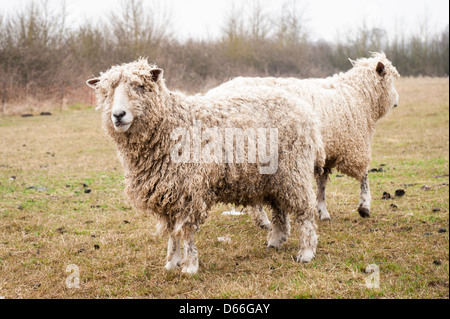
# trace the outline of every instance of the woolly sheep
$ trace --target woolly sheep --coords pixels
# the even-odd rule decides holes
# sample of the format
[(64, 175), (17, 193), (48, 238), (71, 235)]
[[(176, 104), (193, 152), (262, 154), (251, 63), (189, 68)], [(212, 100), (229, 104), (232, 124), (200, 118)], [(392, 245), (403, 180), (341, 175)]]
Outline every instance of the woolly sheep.
[[(205, 220), (209, 210), (215, 203), (221, 202), (239, 205), (270, 205), (273, 211), (273, 224), (267, 246), (279, 248), (289, 235), (289, 215), (293, 215), (299, 226), (300, 242), (297, 262), (308, 262), (314, 257), (317, 243), (316, 227), (314, 219), (315, 195), (313, 188), (314, 171), (324, 165), (325, 156), (317, 119), (309, 104), (276, 88), (264, 87), (265, 93), (261, 93), (259, 88), (239, 90), (212, 99), (200, 96), (188, 96), (168, 89), (163, 78), (163, 71), (143, 58), (131, 63), (114, 66), (97, 78), (88, 80), (86, 84), (95, 89), (98, 104), (102, 111), (103, 128), (115, 143), (125, 172), (125, 191), (135, 209), (155, 214), (159, 220), (158, 230), (169, 235), (166, 269), (171, 269), (181, 266), (184, 273), (195, 274), (198, 269), (198, 254), (194, 242), (194, 233)], [(267, 152), (266, 145), (258, 145), (258, 159), (251, 159), (251, 153), (254, 149), (249, 136), (245, 147), (247, 161), (234, 162), (228, 150), (239, 143), (232, 138), (227, 140), (227, 128), (242, 130), (254, 129), (257, 134), (259, 143), (260, 132), (267, 128), (275, 129), (279, 138), (271, 136), (270, 143), (277, 143), (277, 148), (270, 155), (276, 162), (276, 169), (268, 173), (261, 173), (265, 167), (260, 155)], [(209, 153), (211, 158), (205, 156), (207, 145), (219, 145)], [(182, 239), (184, 247), (184, 258), (180, 249)], [(214, 134), (206, 134), (207, 129), (215, 130)], [(199, 155), (195, 148), (204, 147)], [(198, 132), (205, 127), (199, 140)], [(194, 152), (188, 153), (192, 143)], [(221, 154), (225, 154), (225, 163)]]
[[(399, 96), (394, 86), (394, 80), (400, 77), (396, 69), (383, 53), (372, 53), (371, 58), (363, 58), (356, 61), (350, 61), (354, 67), (348, 71), (323, 79), (309, 79), (303, 80), (292, 78), (253, 78), (239, 77), (231, 80), (206, 93), (205, 96), (212, 98), (217, 95), (222, 95), (239, 88), (262, 85), (275, 87), (284, 89), (291, 94), (307, 101), (312, 105), (321, 122), (321, 129), (323, 141), (325, 145), (326, 161), (323, 174), (317, 177), (318, 191), (317, 197), (318, 201), (317, 208), (321, 220), (329, 220), (330, 216), (327, 210), (325, 198), (325, 192), (328, 176), (334, 168), (343, 173), (358, 180), (360, 184), (360, 199), (358, 209), (359, 214), (363, 217), (370, 217), (370, 206), (371, 198), (368, 180), (368, 168), (371, 161), (371, 143), (377, 121), (383, 117), (394, 107), (398, 105)], [(268, 228), (266, 213), (259, 207), (254, 207), (248, 211), (257, 224), (265, 228)]]

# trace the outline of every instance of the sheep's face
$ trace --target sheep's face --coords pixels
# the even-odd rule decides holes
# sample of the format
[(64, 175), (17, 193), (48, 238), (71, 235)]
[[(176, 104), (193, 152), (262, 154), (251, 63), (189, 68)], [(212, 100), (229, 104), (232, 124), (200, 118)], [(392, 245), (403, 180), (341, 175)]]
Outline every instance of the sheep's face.
[(115, 89), (113, 94), (112, 101), (112, 105), (110, 117), (112, 123), (114, 128), (118, 132), (125, 132), (129, 129), (133, 122), (134, 118), (133, 111), (131, 105), (130, 100), (127, 93), (125, 83), (120, 83)]
[[(161, 69), (147, 65), (138, 64), (139, 68), (114, 67), (99, 78), (91, 79), (87, 81), (87, 85), (95, 89), (99, 105), (103, 110), (104, 123), (107, 127), (111, 127), (118, 133), (123, 133), (128, 131), (136, 120), (150, 109), (155, 97), (153, 93), (158, 90), (158, 83), (162, 78), (163, 71)], [(133, 63), (135, 64), (142, 61), (141, 60)]]
[(399, 94), (395, 88), (394, 81), (401, 77), (397, 70), (387, 58), (383, 52), (373, 52), (372, 57), (359, 59), (356, 61), (350, 60), (354, 68), (349, 73), (351, 74), (352, 82), (354, 80), (369, 89), (367, 92), (372, 101), (371, 106), (374, 117), (377, 120), (388, 114), (391, 109), (398, 106), (399, 102)]

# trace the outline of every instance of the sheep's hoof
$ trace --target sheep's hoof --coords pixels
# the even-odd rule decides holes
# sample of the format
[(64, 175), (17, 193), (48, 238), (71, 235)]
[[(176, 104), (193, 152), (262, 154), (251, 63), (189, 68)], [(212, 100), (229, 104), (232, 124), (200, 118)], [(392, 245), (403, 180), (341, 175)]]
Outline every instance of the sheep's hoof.
[(262, 229), (266, 230), (270, 230), (271, 228), (271, 224), (269, 223), (267, 224), (259, 224), (259, 227)]
[(165, 266), (165, 269), (169, 271), (180, 267), (180, 266), (179, 262), (167, 262)]
[(314, 251), (311, 249), (304, 249), (300, 251), (297, 256), (297, 262), (307, 263), (311, 261), (315, 256)]
[(195, 275), (197, 272), (199, 267), (198, 264), (191, 264), (193, 265), (189, 265), (182, 268), (182, 273), (184, 273), (190, 275)]
[(364, 218), (369, 218), (370, 216), (370, 211), (369, 209), (362, 206), (359, 206), (358, 208), (358, 212), (361, 217)]
[(325, 221), (330, 221), (331, 219), (331, 217), (326, 209), (322, 210), (324, 209), (319, 209), (318, 212), (320, 220)]
[(267, 248), (273, 248), (277, 250), (281, 248), (281, 247), (287, 239), (287, 237), (283, 235), (284, 236), (274, 236), (269, 240)]

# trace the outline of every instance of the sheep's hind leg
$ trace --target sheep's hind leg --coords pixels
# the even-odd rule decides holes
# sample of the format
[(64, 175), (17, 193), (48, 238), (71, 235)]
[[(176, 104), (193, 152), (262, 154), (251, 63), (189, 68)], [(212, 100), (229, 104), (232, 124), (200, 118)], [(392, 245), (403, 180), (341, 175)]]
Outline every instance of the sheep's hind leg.
[(290, 234), (290, 223), (289, 216), (286, 212), (282, 210), (277, 207), (273, 207), (272, 218), (272, 222), (270, 231), (268, 235), (268, 248), (274, 248), (279, 249), (282, 245), (288, 238)]
[(180, 236), (175, 235), (174, 231), (170, 235), (168, 243), (167, 260), (165, 267), (168, 270), (172, 270), (172, 269), (180, 267), (181, 262), (182, 258), (180, 247)]
[(317, 209), (319, 214), (320, 220), (331, 220), (331, 218), (327, 210), (326, 201), (326, 185), (328, 180), (328, 176), (329, 174), (328, 170), (324, 170), (324, 171), (317, 179), (318, 190), (317, 197)]
[(358, 213), (359, 213), (361, 217), (366, 218), (370, 217), (370, 211), (371, 197), (369, 185), (368, 180), (368, 174), (366, 173), (361, 180), (361, 188), (359, 205), (358, 209)]
[(259, 227), (263, 229), (269, 230), (271, 225), (266, 213), (262, 205), (254, 205), (256, 206), (248, 207), (247, 210), (248, 214), (251, 218), (254, 224)]
[(195, 227), (187, 227), (183, 232), (184, 258), (182, 262), (182, 272), (191, 275), (193, 275), (197, 273), (199, 266), (197, 249), (194, 242), (194, 237)]

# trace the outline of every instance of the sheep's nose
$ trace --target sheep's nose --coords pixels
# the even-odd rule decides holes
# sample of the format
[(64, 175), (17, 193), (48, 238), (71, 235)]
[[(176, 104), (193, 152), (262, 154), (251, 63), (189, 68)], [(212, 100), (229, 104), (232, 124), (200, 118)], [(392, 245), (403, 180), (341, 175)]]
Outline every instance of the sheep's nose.
[(122, 118), (126, 115), (126, 112), (124, 111), (119, 112), (121, 113), (117, 113), (113, 114), (114, 118), (118, 121), (120, 122)]

